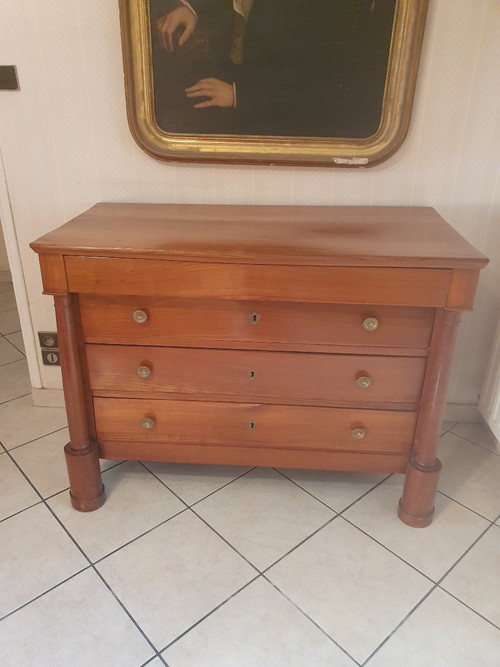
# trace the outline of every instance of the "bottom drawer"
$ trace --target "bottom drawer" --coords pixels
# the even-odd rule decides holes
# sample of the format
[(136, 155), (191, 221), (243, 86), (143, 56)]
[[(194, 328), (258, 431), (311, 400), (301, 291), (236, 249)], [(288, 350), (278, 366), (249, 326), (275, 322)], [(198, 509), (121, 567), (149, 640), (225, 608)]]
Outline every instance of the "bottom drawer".
[[(98, 442), (118, 441), (137, 445), (140, 454), (140, 444), (191, 445), (313, 450), (390, 453), (408, 453), (411, 448), (417, 414), (413, 412), (344, 409), (236, 403), (104, 398), (94, 398), (94, 404)], [(134, 458), (136, 454), (132, 446), (129, 458)]]

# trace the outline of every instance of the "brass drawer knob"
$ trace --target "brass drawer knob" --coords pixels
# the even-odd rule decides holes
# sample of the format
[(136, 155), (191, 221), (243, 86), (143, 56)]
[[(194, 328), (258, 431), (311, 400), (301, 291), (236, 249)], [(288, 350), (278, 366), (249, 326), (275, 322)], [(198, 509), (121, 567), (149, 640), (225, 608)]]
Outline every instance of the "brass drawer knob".
[(152, 371), (149, 367), (145, 366), (139, 366), (136, 371), (138, 376), (145, 379), (150, 377), (152, 373)]
[(261, 315), (257, 313), (253, 313), (249, 315), (250, 320), (253, 325), (255, 325), (260, 321), (261, 317)]
[(371, 378), (367, 376), (359, 376), (357, 380), (357, 384), (360, 388), (364, 389), (370, 387), (370, 386), (372, 382)]
[(368, 317), (370, 318), (366, 318), (363, 322), (363, 328), (367, 331), (373, 331), (377, 329), (379, 325), (379, 323), (377, 319), (373, 317)]
[(155, 422), (153, 418), (147, 417), (148, 418), (143, 418), (141, 421), (141, 427), (147, 430), (151, 429), (155, 426)]
[(351, 433), (353, 438), (359, 440), (364, 438), (366, 434), (366, 432), (364, 428), (360, 427), (353, 429)]
[(146, 312), (142, 310), (137, 310), (133, 312), (132, 316), (134, 321), (139, 324), (145, 323), (148, 319), (148, 316)]

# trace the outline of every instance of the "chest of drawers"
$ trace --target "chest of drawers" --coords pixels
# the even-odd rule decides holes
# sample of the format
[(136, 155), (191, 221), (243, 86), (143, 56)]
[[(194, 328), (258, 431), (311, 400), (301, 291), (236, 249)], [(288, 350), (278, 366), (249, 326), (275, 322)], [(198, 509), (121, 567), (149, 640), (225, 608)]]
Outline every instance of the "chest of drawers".
[(172, 205), (100, 204), (32, 244), (39, 256), (45, 294), (54, 295), (61, 351), (62, 373), (71, 442), (65, 447), (73, 507), (83, 511), (95, 510), (105, 501), (98, 458), (314, 468), (405, 473), (405, 485), (398, 512), (401, 519), (412, 526), (429, 525), (440, 466), (436, 451), (450, 359), (461, 311), (471, 309), (480, 268), (488, 261), (429, 208), (184, 206)]

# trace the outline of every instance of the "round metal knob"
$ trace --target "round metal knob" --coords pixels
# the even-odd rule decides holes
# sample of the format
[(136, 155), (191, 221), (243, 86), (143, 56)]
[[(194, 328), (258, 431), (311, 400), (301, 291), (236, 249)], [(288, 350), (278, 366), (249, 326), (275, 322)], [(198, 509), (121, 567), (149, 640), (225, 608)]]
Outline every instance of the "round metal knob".
[(149, 378), (151, 375), (152, 371), (149, 367), (145, 366), (139, 366), (136, 371), (138, 376), (141, 378)]
[(377, 319), (373, 317), (368, 317), (370, 318), (366, 318), (363, 322), (363, 328), (367, 331), (373, 331), (377, 329), (379, 325), (379, 323)]
[(133, 312), (132, 316), (134, 321), (139, 324), (145, 323), (148, 319), (148, 316), (146, 312), (142, 310), (137, 310)]
[(370, 387), (370, 386), (372, 382), (371, 378), (367, 376), (361, 376), (357, 378), (357, 384), (360, 388), (364, 389)]
[(366, 434), (366, 432), (364, 428), (360, 427), (353, 429), (351, 433), (353, 438), (358, 440), (364, 438)]
[(141, 421), (141, 427), (147, 430), (148, 430), (152, 429), (155, 425), (155, 423), (154, 419), (147, 417), (148, 418), (143, 418)]

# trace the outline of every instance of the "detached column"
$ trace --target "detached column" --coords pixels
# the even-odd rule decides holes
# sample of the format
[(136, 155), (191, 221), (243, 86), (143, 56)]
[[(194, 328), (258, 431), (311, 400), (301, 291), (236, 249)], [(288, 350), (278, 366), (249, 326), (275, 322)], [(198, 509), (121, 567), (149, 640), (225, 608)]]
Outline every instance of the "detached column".
[(432, 522), (434, 511), (434, 501), (441, 465), (439, 460), (436, 456), (439, 439), (442, 416), (445, 404), (450, 362), (461, 317), (461, 312), (437, 309), (421, 402), (414, 443), (407, 470), (402, 496), (399, 502), (398, 515), (403, 522), (413, 527), (426, 527)]
[(80, 511), (91, 511), (97, 509), (104, 503), (105, 497), (101, 475), (97, 445), (90, 439), (78, 340), (76, 333), (73, 299), (72, 294), (54, 295), (60, 350), (63, 386), (67, 412), (70, 441), (65, 447), (65, 452), (70, 484), (70, 496), (73, 507)]

